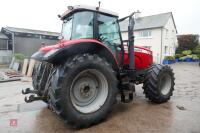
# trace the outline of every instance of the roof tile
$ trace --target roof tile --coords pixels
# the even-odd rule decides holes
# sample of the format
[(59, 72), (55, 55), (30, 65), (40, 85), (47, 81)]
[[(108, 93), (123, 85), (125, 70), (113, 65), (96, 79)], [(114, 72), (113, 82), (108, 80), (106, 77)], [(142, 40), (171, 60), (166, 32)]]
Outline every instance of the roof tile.
[(8, 27), (3, 27), (6, 29), (12, 32), (22, 33), (37, 34), (51, 36), (59, 36), (59, 33), (55, 32), (44, 31), (38, 30), (26, 29), (22, 28)]
[[(139, 18), (135, 20), (135, 23), (134, 30), (140, 30), (144, 29), (153, 28), (164, 27), (168, 20), (171, 16), (172, 15), (171, 12), (167, 12), (169, 13), (164, 13), (150, 16), (142, 17)], [(120, 27), (121, 31), (127, 31), (128, 29), (128, 25), (129, 21), (128, 20), (124, 20), (126, 21), (122, 21), (120, 24)]]

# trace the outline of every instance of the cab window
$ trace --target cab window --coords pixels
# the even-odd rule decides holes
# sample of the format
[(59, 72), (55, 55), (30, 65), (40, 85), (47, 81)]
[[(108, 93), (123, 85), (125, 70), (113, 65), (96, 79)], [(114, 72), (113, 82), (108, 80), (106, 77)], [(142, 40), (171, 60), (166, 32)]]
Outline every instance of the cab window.
[(79, 12), (74, 14), (73, 16), (73, 20), (72, 35), (72, 39), (88, 38), (93, 38), (93, 19), (94, 17), (93, 12), (83, 11), (85, 12)]
[(64, 39), (66, 40), (70, 40), (71, 39), (72, 27), (72, 18), (74, 17), (71, 16), (63, 20), (62, 31), (61, 33)]
[(98, 17), (98, 23), (99, 33), (99, 37), (100, 41), (101, 41), (107, 45), (121, 45), (121, 42), (119, 32), (119, 27), (117, 22), (117, 18), (115, 17), (108, 16), (101, 14), (99, 14)]

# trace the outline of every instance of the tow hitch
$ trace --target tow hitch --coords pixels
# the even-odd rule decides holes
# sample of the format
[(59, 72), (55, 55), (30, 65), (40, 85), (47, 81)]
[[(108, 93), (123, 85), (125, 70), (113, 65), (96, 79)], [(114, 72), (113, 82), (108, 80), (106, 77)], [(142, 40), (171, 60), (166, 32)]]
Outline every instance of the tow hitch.
[[(32, 101), (42, 100), (46, 98), (41, 96), (30, 95), (30, 96), (27, 97), (29, 98), (25, 97), (24, 101), (27, 103), (34, 102)], [(31, 94), (29, 93), (34, 94), (38, 94), (40, 93), (36, 90), (32, 90), (29, 88), (24, 89), (26, 90), (22, 90), (22, 94), (26, 95), (24, 94)]]

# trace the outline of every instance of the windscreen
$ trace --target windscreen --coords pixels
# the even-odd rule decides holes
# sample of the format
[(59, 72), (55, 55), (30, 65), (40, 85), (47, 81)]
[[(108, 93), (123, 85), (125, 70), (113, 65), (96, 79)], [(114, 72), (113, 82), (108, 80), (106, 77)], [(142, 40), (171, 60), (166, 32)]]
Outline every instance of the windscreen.
[(94, 16), (92, 12), (86, 11), (82, 12), (78, 12), (69, 17), (65, 19), (64, 20), (63, 26), (62, 29), (62, 35), (64, 39), (64, 40), (68, 40), (84, 38), (93, 38), (93, 20)]

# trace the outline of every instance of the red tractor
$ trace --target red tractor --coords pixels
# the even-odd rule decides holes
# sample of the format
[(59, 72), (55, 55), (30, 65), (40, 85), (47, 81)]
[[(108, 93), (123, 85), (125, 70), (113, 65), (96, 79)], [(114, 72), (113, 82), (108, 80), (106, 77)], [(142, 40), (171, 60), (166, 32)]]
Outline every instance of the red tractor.
[[(22, 91), (23, 94), (33, 93), (38, 95), (32, 95), (25, 99), (26, 102), (31, 102), (37, 100), (44, 100), (54, 112), (62, 118), (70, 125), (77, 128), (87, 127), (100, 122), (107, 117), (107, 116), (116, 102), (117, 93), (121, 96), (121, 101), (125, 103), (131, 102), (133, 99), (133, 92), (135, 92), (135, 84), (143, 84), (144, 95), (151, 101), (157, 103), (163, 103), (168, 101), (172, 95), (175, 85), (174, 80), (175, 80), (173, 71), (169, 66), (165, 66), (158, 64), (153, 64), (152, 51), (142, 47), (134, 46), (134, 37), (133, 33), (134, 25), (134, 13), (119, 20), (117, 14), (112, 12), (95, 7), (82, 6), (69, 6), (67, 11), (62, 15), (58, 15), (63, 22), (60, 39), (56, 45), (42, 47), (39, 51), (32, 55), (32, 58), (38, 61), (39, 63), (35, 65), (33, 76), (33, 86), (34, 90), (27, 89)], [(129, 18), (128, 35), (128, 40), (122, 40), (119, 24), (119, 22)]]

